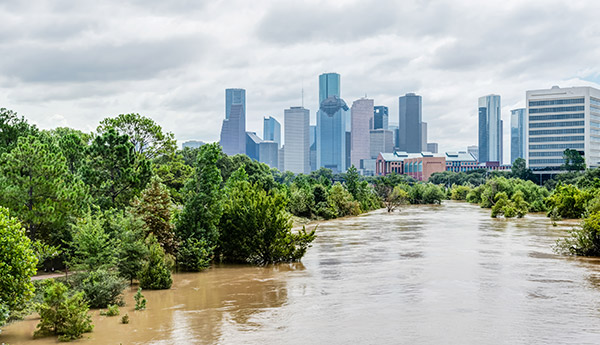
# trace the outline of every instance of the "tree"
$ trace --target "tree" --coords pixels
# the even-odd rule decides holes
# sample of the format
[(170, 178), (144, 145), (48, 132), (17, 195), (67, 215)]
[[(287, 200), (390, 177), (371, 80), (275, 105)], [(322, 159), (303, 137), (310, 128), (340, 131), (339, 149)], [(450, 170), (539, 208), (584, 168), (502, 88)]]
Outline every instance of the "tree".
[(579, 228), (576, 228), (569, 232), (569, 237), (557, 241), (557, 245), (555, 249), (560, 252), (573, 255), (590, 256), (600, 256), (600, 213), (594, 213), (584, 220)]
[(353, 199), (351, 194), (337, 181), (331, 188), (329, 192), (329, 202), (332, 206), (335, 211), (336, 217), (342, 217), (350, 215), (356, 215), (360, 214), (360, 205)]
[(589, 192), (580, 190), (576, 187), (572, 185), (564, 185), (560, 184), (546, 200), (546, 204), (548, 205), (548, 217), (553, 213), (564, 218), (580, 218), (585, 213), (587, 204), (593, 197)]
[(177, 257), (177, 261), (178, 267), (185, 271), (194, 272), (198, 272), (208, 268), (211, 260), (214, 249), (208, 246), (205, 240), (200, 240), (193, 238), (187, 238), (178, 250)]
[(31, 277), (36, 273), (37, 258), (32, 248), (31, 242), (26, 235), (24, 230), (18, 220), (10, 216), (7, 208), (0, 207), (0, 326), (3, 319), (5, 320), (9, 311), (20, 310), (33, 295), (34, 287), (31, 281)]
[(176, 228), (176, 232), (180, 240), (185, 240), (189, 238), (194, 238), (200, 240), (204, 239), (209, 247), (216, 246), (218, 238), (218, 230), (217, 226), (221, 217), (223, 211), (222, 200), (223, 196), (221, 188), (221, 184), (222, 180), (220, 171), (217, 167), (217, 162), (222, 154), (220, 146), (216, 143), (203, 145), (200, 152), (196, 169), (196, 174), (186, 187), (186, 195), (188, 195), (188, 199), (183, 209), (178, 218)]
[(121, 233), (120, 245), (117, 251), (118, 260), (117, 261), (117, 266), (120, 275), (124, 278), (129, 280), (131, 284), (141, 270), (144, 262), (148, 256), (148, 249), (144, 242), (144, 236), (141, 231), (127, 230)]
[(4, 153), (0, 159), (0, 204), (8, 207), (24, 224), (31, 239), (40, 238), (50, 244), (60, 244), (66, 235), (67, 226), (72, 218), (80, 215), (88, 202), (87, 190), (81, 181), (70, 173), (67, 167), (65, 159), (60, 153), (53, 153), (46, 144), (41, 143), (37, 138), (31, 136), (20, 138), (16, 147), (9, 153)]
[(583, 156), (576, 150), (570, 149), (566, 149), (563, 153), (564, 163), (560, 168), (569, 171), (581, 171), (585, 170), (586, 165), (585, 164), (585, 160)]
[(133, 150), (135, 154), (139, 154), (144, 156), (147, 161), (162, 155), (170, 155), (174, 153), (176, 149), (176, 143), (174, 136), (171, 132), (164, 133), (161, 126), (155, 123), (152, 119), (133, 113), (129, 114), (121, 114), (114, 118), (106, 118), (100, 122), (100, 126), (96, 129), (100, 133), (104, 133), (111, 129), (115, 130), (122, 135), (126, 135), (133, 146)]
[(345, 175), (345, 184), (346, 188), (350, 193), (353, 197), (354, 199), (358, 201), (358, 195), (359, 181), (360, 177), (356, 168), (353, 164), (347, 171)]
[(114, 270), (110, 270), (103, 268), (92, 270), (93, 271), (76, 273), (73, 284), (76, 290), (82, 291), (90, 307), (95, 308), (104, 308), (110, 305), (123, 305), (123, 300), (122, 295), (123, 291), (128, 284), (123, 278), (118, 276)]
[(82, 292), (77, 293), (70, 297), (68, 295), (68, 288), (63, 284), (50, 279), (46, 282), (43, 303), (38, 306), (38, 312), (40, 316), (40, 321), (37, 326), (38, 330), (35, 331), (34, 337), (40, 337), (50, 335), (58, 335), (60, 341), (68, 341), (77, 339), (81, 337), (83, 333), (91, 332), (93, 328), (90, 315), (88, 314), (89, 308)]
[(122, 208), (128, 205), (131, 199), (143, 189), (152, 174), (150, 163), (143, 157), (138, 157), (132, 144), (127, 135), (119, 135), (114, 128), (109, 128), (95, 138), (87, 150), (88, 160), (81, 170), (83, 181), (90, 186), (92, 195), (101, 208), (108, 209), (113, 207)]
[(388, 212), (392, 212), (399, 207), (408, 203), (409, 195), (407, 192), (398, 186), (394, 187), (382, 185), (378, 188), (380, 197), (381, 197)]
[(513, 163), (511, 168), (512, 174), (513, 177), (518, 178), (524, 180), (531, 180), (535, 177), (534, 176), (532, 172), (531, 169), (527, 168), (525, 159), (521, 158), (517, 158)]
[(85, 217), (78, 219), (72, 228), (73, 230), (71, 246), (72, 256), (70, 261), (72, 266), (77, 269), (81, 269), (90, 271), (101, 268), (110, 268), (114, 266), (116, 259), (115, 255), (117, 249), (115, 241), (105, 231), (103, 226), (104, 222), (100, 215), (95, 215), (87, 214)]
[(143, 265), (138, 277), (141, 289), (169, 289), (172, 284), (172, 280), (171, 273), (168, 267), (164, 251), (154, 236), (150, 235), (147, 240), (148, 250), (149, 254), (148, 259)]
[(144, 221), (146, 233), (151, 233), (155, 236), (167, 254), (174, 254), (176, 247), (174, 236), (174, 227), (171, 221), (171, 211), (173, 207), (168, 189), (163, 185), (158, 177), (153, 177), (148, 187), (142, 192), (140, 197), (134, 200), (132, 208), (132, 213)]
[(258, 185), (242, 180), (227, 187), (227, 199), (220, 225), (221, 233), (219, 244), (223, 258), (228, 261), (261, 264), (300, 260), (315, 236), (313, 231), (308, 233), (304, 230), (297, 233), (291, 232), (292, 224), (289, 215), (286, 211), (286, 201), (284, 196), (277, 192), (267, 192)]
[(170, 195), (173, 201), (177, 204), (183, 204), (184, 198), (182, 194), (185, 184), (194, 173), (194, 168), (186, 164), (182, 155), (180, 153), (167, 156), (165, 155), (155, 160), (153, 166), (154, 174), (158, 176), (162, 181), (162, 182), (169, 190)]
[(35, 125), (31, 125), (26, 121), (24, 117), (18, 117), (17, 113), (4, 108), (0, 108), (0, 154), (11, 151), (17, 144), (19, 137), (27, 137), (31, 135), (36, 136), (39, 131)]

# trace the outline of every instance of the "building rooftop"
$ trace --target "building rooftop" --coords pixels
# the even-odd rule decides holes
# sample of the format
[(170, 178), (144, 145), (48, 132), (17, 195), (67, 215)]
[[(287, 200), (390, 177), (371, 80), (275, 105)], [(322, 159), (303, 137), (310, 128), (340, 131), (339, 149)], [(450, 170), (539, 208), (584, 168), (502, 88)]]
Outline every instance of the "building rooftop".
[(447, 161), (471, 161), (475, 162), (477, 161), (474, 156), (470, 153), (465, 151), (460, 151), (456, 152), (446, 152), (445, 155)]

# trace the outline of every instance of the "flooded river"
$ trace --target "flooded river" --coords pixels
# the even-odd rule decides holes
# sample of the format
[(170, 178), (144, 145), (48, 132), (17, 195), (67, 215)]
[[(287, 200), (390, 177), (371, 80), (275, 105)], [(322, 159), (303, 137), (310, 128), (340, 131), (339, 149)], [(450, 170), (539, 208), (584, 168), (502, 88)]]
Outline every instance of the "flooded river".
[[(95, 330), (76, 343), (85, 344), (439, 344), (600, 344), (600, 264), (597, 260), (562, 257), (552, 253), (551, 245), (575, 223), (562, 222), (556, 228), (542, 215), (530, 215), (523, 219), (490, 219), (488, 210), (462, 203), (448, 202), (440, 206), (410, 206), (390, 215), (382, 209), (359, 217), (323, 222), (318, 229), (318, 237), (301, 263), (266, 267), (234, 266), (219, 266), (202, 273), (174, 275), (173, 289), (165, 291), (145, 291), (149, 309), (139, 312), (132, 311), (133, 290), (126, 293), (127, 306), (120, 311), (130, 315), (130, 325), (120, 324), (120, 317), (103, 317), (93, 310)], [(9, 325), (0, 336), (0, 343), (42, 345), (56, 342), (55, 338), (31, 339), (37, 320), (33, 319)]]

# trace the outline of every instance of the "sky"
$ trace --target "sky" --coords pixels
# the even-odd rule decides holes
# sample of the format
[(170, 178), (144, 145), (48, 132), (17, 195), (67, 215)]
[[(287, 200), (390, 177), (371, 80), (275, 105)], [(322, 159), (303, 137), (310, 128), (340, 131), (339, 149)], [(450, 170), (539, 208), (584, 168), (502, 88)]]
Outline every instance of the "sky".
[(501, 94), (504, 125), (504, 158), (508, 161), (510, 109), (525, 107), (525, 90), (562, 86), (600, 86), (600, 1), (451, 0), (357, 1), (180, 0), (88, 1), (0, 0), (0, 107), (11, 109), (44, 129), (65, 126), (93, 132), (101, 119), (124, 113), (137, 113), (152, 118), (167, 131), (173, 132), (180, 143), (187, 140), (218, 141), (225, 110), (225, 88), (246, 88), (247, 130), (262, 136), (263, 116), (273, 116), (283, 124), (283, 109), (302, 104), (311, 111), (311, 124), (318, 108), (318, 75), (327, 71), (341, 74), (341, 96), (349, 104), (365, 95), (390, 108), (390, 123), (398, 123), (398, 97), (411, 91), (423, 97), (423, 121), (428, 122), (428, 142), (439, 142), (440, 151), (466, 150), (466, 145), (477, 145), (477, 98), (489, 94)]

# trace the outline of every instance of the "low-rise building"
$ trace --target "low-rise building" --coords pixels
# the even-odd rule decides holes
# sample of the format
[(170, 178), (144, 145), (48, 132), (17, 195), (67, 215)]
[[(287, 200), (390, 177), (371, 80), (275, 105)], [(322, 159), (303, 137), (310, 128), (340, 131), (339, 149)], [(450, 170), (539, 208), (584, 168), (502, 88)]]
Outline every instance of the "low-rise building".
[(482, 168), (477, 160), (472, 153), (464, 151), (460, 151), (456, 152), (445, 152), (446, 164), (446, 171), (459, 172), (466, 172)]
[(404, 170), (404, 174), (412, 177), (420, 181), (427, 181), (432, 174), (435, 173), (442, 172), (446, 170), (446, 161), (445, 157), (434, 156), (431, 154), (423, 153), (423, 157), (408, 158), (403, 161)]

